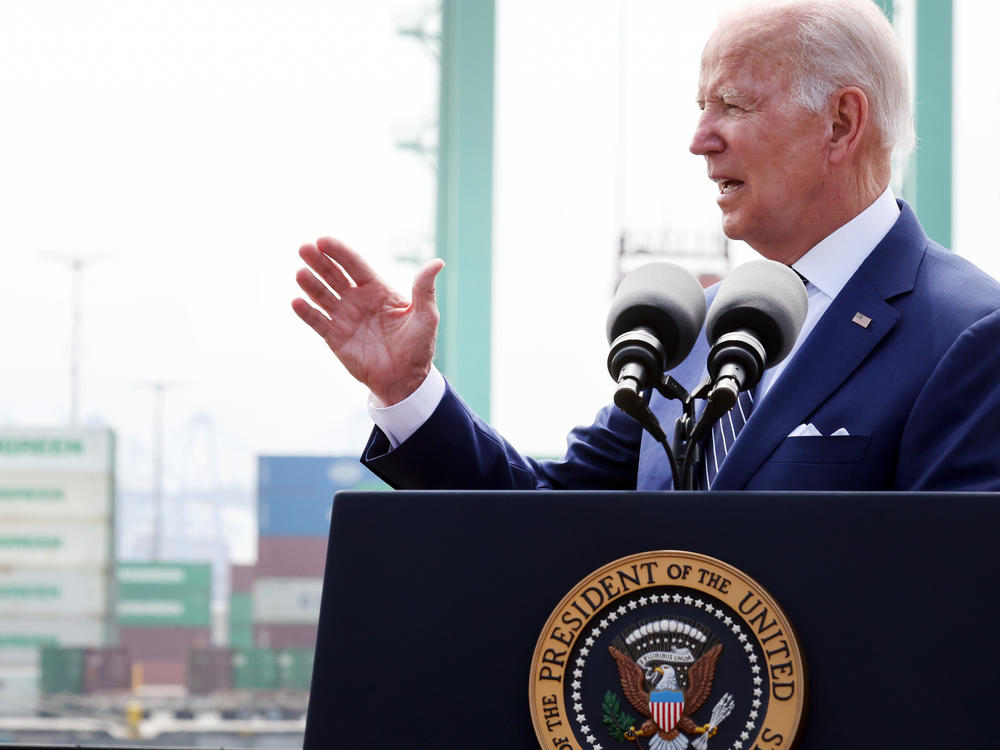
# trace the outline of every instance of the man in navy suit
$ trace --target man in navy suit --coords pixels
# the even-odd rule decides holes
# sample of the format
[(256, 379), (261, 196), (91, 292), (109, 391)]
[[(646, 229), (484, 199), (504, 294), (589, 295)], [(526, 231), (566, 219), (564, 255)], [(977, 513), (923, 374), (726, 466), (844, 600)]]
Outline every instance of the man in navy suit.
[[(908, 205), (896, 200), (889, 186), (893, 151), (906, 152), (913, 142), (905, 63), (890, 25), (871, 0), (793, 0), (758, 4), (723, 19), (704, 48), (698, 91), (701, 116), (689, 149), (705, 159), (709, 178), (717, 184), (723, 229), (729, 238), (744, 240), (764, 257), (789, 265), (805, 278), (810, 308), (791, 356), (763, 377), (744, 430), (725, 432), (708, 448), (703, 482), (718, 490), (1000, 490), (1000, 284), (928, 239)], [(376, 428), (363, 456), (365, 463), (394, 486), (412, 488), (670, 489), (673, 482), (662, 450), (631, 418), (609, 405), (590, 426), (572, 431), (563, 460), (539, 462), (523, 456), (472, 413), (431, 364), (438, 318), (433, 282), (444, 263), (432, 260), (416, 274), (411, 303), (385, 285), (360, 256), (336, 240), (324, 239), (299, 251), (309, 268), (299, 272), (298, 283), (319, 309), (300, 299), (292, 303), (297, 314), (323, 337), (352, 374), (369, 386)], [(691, 390), (705, 377), (708, 344), (703, 338), (672, 376)], [(679, 413), (678, 403), (653, 395), (649, 405), (668, 430)]]

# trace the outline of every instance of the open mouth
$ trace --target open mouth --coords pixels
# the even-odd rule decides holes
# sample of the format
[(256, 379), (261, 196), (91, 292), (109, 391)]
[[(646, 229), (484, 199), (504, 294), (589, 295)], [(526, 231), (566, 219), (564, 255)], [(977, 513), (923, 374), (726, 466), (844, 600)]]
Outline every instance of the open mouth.
[(741, 181), (732, 179), (721, 179), (716, 181), (719, 189), (720, 194), (725, 195), (732, 193), (742, 188), (746, 184)]

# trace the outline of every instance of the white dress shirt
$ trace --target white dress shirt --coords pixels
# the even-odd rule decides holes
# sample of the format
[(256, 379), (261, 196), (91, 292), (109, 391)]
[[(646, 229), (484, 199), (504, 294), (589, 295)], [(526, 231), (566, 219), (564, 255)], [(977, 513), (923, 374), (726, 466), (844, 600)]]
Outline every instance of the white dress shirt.
[(900, 211), (890, 186), (863, 212), (825, 238), (792, 264), (792, 268), (807, 279), (808, 308), (805, 320), (792, 350), (783, 361), (764, 372), (757, 390), (757, 401), (765, 395), (793, 358), (817, 322), (856, 271), (897, 221)]
[[(891, 186), (863, 212), (821, 241), (793, 264), (792, 268), (807, 279), (808, 307), (806, 318), (792, 351), (783, 361), (765, 372), (758, 387), (757, 401), (766, 394), (796, 353), (819, 319), (843, 287), (897, 220), (899, 211)], [(445, 392), (445, 379), (433, 365), (428, 376), (415, 392), (397, 404), (385, 406), (371, 394), (368, 403), (368, 411), (374, 422), (387, 436), (392, 446), (396, 447), (417, 431), (435, 410)]]

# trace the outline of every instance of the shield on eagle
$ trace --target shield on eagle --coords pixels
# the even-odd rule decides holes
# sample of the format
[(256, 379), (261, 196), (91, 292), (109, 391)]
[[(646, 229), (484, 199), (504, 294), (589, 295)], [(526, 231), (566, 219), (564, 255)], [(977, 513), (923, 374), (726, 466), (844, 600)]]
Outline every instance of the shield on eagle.
[(676, 690), (657, 690), (650, 693), (649, 700), (650, 715), (663, 732), (668, 732), (672, 730), (683, 714), (684, 706), (684, 693)]

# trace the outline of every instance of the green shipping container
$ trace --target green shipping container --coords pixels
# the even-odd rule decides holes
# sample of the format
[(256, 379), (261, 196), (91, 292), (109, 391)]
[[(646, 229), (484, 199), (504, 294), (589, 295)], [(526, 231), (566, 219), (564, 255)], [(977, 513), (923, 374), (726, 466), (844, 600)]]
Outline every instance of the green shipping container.
[(82, 694), (84, 690), (85, 660), (85, 648), (76, 648), (43, 647), (41, 651), (41, 690), (47, 694)]
[(278, 659), (279, 652), (271, 649), (250, 648), (252, 649), (233, 649), (233, 688), (239, 690), (274, 690), (279, 688), (280, 682)]
[(230, 648), (250, 649), (255, 646), (254, 638), (252, 594), (248, 593), (234, 593), (230, 596), (229, 619), (229, 644)]
[(252, 624), (253, 620), (253, 605), (252, 594), (248, 593), (233, 593), (230, 597), (229, 620), (230, 625), (239, 624)]
[(179, 596), (164, 595), (159, 597), (133, 598), (119, 597), (116, 608), (117, 622), (120, 626), (176, 627), (209, 627), (211, 623), (210, 595), (206, 592)]
[(235, 649), (252, 649), (254, 646), (254, 629), (252, 623), (231, 623), (229, 627), (229, 647)]
[(211, 597), (212, 573), (210, 563), (129, 563), (118, 564), (116, 575), (118, 585), (116, 614), (118, 624), (124, 626), (157, 627), (208, 627), (211, 623)]
[(278, 660), (279, 666), (280, 684), (283, 689), (298, 691), (309, 691), (311, 684), (315, 651), (310, 648), (284, 649), (279, 655)]
[(120, 562), (117, 567), (118, 597), (126, 599), (160, 598), (173, 596), (184, 597), (203, 593), (210, 597), (212, 582), (211, 564), (207, 563), (134, 563)]

